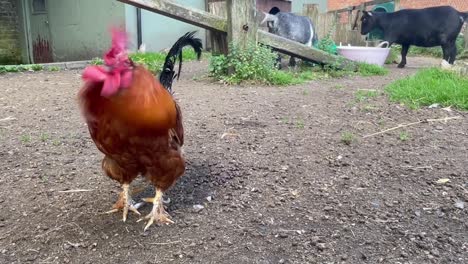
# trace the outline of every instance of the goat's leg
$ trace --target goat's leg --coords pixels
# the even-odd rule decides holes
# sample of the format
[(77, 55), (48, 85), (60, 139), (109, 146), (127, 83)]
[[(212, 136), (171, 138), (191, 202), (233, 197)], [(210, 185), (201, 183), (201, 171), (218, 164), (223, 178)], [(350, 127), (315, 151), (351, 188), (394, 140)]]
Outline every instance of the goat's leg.
[(402, 59), (401, 57), (401, 62), (399, 63), (397, 67), (400, 68), (404, 68), (406, 64), (406, 58), (410, 45), (406, 44), (403, 44), (402, 46), (401, 55)]
[(451, 47), (449, 43), (445, 43), (447, 44), (440, 45), (442, 46), (443, 56), (443, 60), (447, 61), (448, 63), (450, 59), (451, 49)]
[(281, 62), (282, 64), (281, 56), (278, 52), (278, 55), (276, 61), (276, 65), (278, 69), (281, 69), (282, 67)]
[(455, 58), (456, 60), (457, 50), (456, 43), (454, 42), (452, 43), (451, 44), (451, 48), (449, 50), (449, 61), (447, 61), (451, 64), (454, 64)]
[(294, 57), (292, 56), (291, 55), (289, 62), (289, 67), (295, 67), (296, 66), (296, 62)]

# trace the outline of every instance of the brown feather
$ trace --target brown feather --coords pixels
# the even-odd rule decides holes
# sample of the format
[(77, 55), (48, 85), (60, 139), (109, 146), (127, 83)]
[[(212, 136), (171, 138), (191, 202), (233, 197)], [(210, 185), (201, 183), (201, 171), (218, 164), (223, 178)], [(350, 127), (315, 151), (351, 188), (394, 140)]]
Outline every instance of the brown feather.
[(103, 169), (109, 177), (122, 183), (126, 182), (130, 183), (139, 174), (144, 174), (156, 187), (166, 190), (185, 172), (185, 162), (181, 152), (181, 147), (183, 143), (183, 136), (182, 115), (179, 107), (170, 94), (153, 76), (149, 71), (140, 66), (135, 66), (133, 73), (133, 78), (131, 86), (122, 90), (117, 94), (109, 98), (103, 97), (99, 94), (102, 83), (87, 83), (79, 93), (79, 101), (92, 138), (99, 150), (106, 155), (102, 163)]

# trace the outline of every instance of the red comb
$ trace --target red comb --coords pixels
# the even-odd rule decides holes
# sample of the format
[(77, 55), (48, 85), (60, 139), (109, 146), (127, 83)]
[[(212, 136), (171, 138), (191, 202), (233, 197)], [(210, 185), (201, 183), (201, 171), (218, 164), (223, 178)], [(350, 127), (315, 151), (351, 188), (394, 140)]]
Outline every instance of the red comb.
[(95, 66), (90, 66), (85, 69), (82, 76), (84, 80), (95, 82), (103, 82), (101, 93), (101, 95), (106, 97), (110, 96), (118, 91), (119, 87), (126, 88), (131, 85), (132, 77), (132, 70), (130, 66), (131, 64), (126, 50), (128, 37), (126, 32), (118, 28), (111, 28), (112, 40), (112, 44), (110, 49), (104, 56), (104, 62), (109, 67)]
[(111, 49), (105, 54), (104, 59), (106, 65), (110, 66), (114, 66), (120, 62), (122, 62), (128, 60), (128, 56), (126, 51), (128, 38), (127, 33), (123, 30), (119, 28), (115, 27), (114, 26), (111, 30), (112, 38), (112, 42)]

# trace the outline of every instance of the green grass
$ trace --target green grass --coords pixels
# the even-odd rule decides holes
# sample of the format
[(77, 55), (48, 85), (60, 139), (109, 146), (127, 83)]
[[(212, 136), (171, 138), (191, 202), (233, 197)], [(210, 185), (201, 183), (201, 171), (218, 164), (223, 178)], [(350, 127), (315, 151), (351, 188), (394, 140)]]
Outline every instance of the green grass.
[(57, 66), (52, 66), (47, 69), (52, 72), (58, 71), (61, 69)]
[(296, 121), (296, 127), (300, 129), (304, 129), (305, 127), (304, 121), (301, 119), (300, 119)]
[(23, 143), (27, 143), (31, 142), (32, 139), (30, 135), (28, 134), (24, 134), (20, 137), (20, 141)]
[(41, 71), (45, 68), (43, 67), (45, 66), (37, 64), (33, 64), (32, 66), (31, 64), (31, 69), (34, 71)]
[(402, 103), (413, 109), (417, 109), (423, 106), (428, 106), (437, 103), (444, 107), (451, 106), (463, 110), (468, 110), (468, 78), (460, 76), (456, 73), (435, 68), (431, 68), (421, 70), (414, 75), (394, 82), (389, 85), (385, 88), (386, 92), (390, 95), (390, 100)]
[(385, 75), (389, 73), (389, 70), (383, 67), (378, 66), (378, 65), (363, 63), (359, 63), (358, 66), (358, 74), (362, 76), (374, 76), (376, 75), (381, 76)]
[[(165, 59), (167, 55), (167, 52), (149, 52), (141, 53), (133, 53), (128, 56), (136, 63), (144, 65), (152, 72), (156, 74), (161, 71)], [(188, 61), (197, 59), (197, 56), (193, 48), (185, 48), (182, 55), (183, 61)], [(92, 59), (90, 63), (93, 65), (103, 65), (104, 63), (102, 58), (97, 57)]]
[[(145, 65), (149, 70), (156, 74), (156, 73), (160, 72), (168, 52), (147, 52), (143, 53), (133, 53), (128, 56), (136, 63)], [(183, 49), (182, 57), (183, 61), (187, 61), (196, 60), (197, 56), (193, 48), (188, 48)]]
[(409, 139), (409, 135), (408, 132), (404, 131), (402, 131), (401, 133), (400, 131), (399, 138), (402, 142), (403, 140), (403, 142), (408, 140)]
[(361, 102), (366, 101), (369, 99), (377, 97), (379, 94), (377, 90), (369, 90), (359, 89), (361, 90), (357, 90), (355, 94), (356, 100), (357, 102)]
[(40, 139), (42, 142), (46, 142), (50, 137), (49, 136), (47, 133), (41, 133), (40, 138)]
[(356, 136), (352, 133), (347, 131), (341, 134), (341, 142), (342, 142), (347, 145), (349, 145), (354, 141), (355, 137)]
[(42, 71), (44, 68), (44, 66), (39, 64), (31, 64), (23, 65), (19, 64), (21, 65), (6, 65), (0, 66), (0, 74), (2, 73), (11, 72), (15, 72), (34, 71)]

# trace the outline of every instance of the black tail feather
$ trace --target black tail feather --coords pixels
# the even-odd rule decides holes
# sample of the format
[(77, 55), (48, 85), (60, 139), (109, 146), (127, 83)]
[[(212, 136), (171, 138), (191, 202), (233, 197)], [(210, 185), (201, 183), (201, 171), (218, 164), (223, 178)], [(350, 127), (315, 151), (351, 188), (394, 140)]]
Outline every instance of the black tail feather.
[[(194, 50), (197, 55), (197, 57), (199, 60), (201, 55), (202, 49), (202, 43), (200, 38), (195, 38), (194, 35), (197, 32), (195, 31), (187, 33), (177, 40), (175, 44), (171, 48), (166, 56), (162, 71), (160, 74), (159, 79), (162, 85), (170, 92), (172, 92), (172, 83), (175, 78), (179, 78), (181, 70), (182, 64), (182, 51), (185, 46), (191, 46)], [(178, 58), (179, 64), (178, 73), (176, 74), (174, 70), (175, 63), (176, 63)]]

